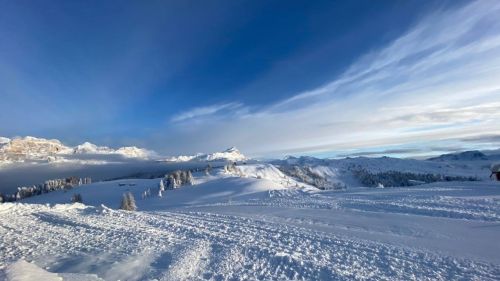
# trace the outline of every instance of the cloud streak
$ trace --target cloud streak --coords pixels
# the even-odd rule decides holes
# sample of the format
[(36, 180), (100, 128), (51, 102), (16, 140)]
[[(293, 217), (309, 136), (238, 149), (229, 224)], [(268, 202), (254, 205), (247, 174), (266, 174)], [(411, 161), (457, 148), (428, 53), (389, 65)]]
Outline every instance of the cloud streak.
[(240, 111), (244, 108), (241, 103), (236, 103), (232, 102), (234, 103), (219, 104), (200, 107), (197, 107), (187, 111), (182, 112), (178, 114), (171, 118), (171, 122), (178, 122), (187, 121), (204, 117), (208, 117), (212, 116), (219, 115), (226, 113), (232, 113), (236, 111)]
[[(253, 155), (302, 153), (317, 153), (411, 143), (421, 141), (438, 143), (443, 140), (468, 138), (484, 134), (499, 134), (500, 112), (500, 24), (500, 3), (493, 1), (476, 1), (459, 8), (435, 12), (423, 18), (405, 33), (386, 46), (362, 56), (335, 79), (318, 88), (304, 92), (265, 108), (251, 111), (239, 112), (245, 106), (239, 103), (230, 103), (197, 108), (179, 115), (172, 119), (176, 137), (168, 140), (181, 146), (181, 142), (190, 146), (196, 151), (215, 149), (220, 146), (235, 145)], [(228, 115), (232, 118), (215, 118)]]

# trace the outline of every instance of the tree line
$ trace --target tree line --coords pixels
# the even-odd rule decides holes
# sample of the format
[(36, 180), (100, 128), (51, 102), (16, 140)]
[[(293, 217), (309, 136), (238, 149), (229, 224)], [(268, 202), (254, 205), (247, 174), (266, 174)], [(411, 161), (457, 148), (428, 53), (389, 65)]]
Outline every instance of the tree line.
[(5, 202), (12, 202), (17, 201), (22, 199), (47, 193), (58, 190), (68, 190), (81, 185), (88, 184), (92, 183), (92, 179), (89, 177), (80, 178), (73, 176), (65, 178), (55, 179), (48, 180), (43, 183), (31, 186), (24, 186), (18, 187), (16, 192), (13, 194), (0, 194), (0, 203)]

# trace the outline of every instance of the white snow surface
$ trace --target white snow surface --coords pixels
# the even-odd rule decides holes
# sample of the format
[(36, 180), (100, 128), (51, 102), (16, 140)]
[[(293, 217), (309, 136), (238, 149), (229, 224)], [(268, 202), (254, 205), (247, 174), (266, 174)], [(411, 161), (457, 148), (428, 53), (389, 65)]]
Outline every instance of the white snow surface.
[[(234, 174), (216, 170), (210, 175), (195, 174), (195, 185), (166, 191), (163, 197), (140, 198), (141, 193), (148, 188), (157, 188), (160, 179), (141, 180), (131, 179), (96, 183), (75, 188), (66, 192), (55, 192), (29, 198), (19, 203), (3, 203), (0, 207), (0, 278), (14, 280), (23, 274), (49, 274), (46, 279), (65, 280), (172, 280), (500, 280), (500, 184), (496, 182), (451, 182), (390, 189), (360, 188), (337, 191), (318, 191), (308, 187), (297, 189), (290, 179), (270, 164), (240, 165)], [(124, 192), (133, 192), (139, 211), (134, 212), (117, 210)], [(84, 204), (67, 204), (74, 193), (81, 193)]]
[(10, 139), (5, 137), (0, 137), (0, 145), (10, 142)]

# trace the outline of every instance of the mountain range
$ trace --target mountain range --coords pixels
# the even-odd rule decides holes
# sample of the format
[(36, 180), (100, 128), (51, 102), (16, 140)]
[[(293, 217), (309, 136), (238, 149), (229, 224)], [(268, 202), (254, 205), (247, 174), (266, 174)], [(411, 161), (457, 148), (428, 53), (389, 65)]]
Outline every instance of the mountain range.
[(116, 149), (105, 146), (100, 146), (87, 142), (73, 147), (65, 145), (60, 141), (56, 139), (47, 139), (28, 136), (24, 137), (18, 137), (11, 139), (0, 136), (0, 164), (19, 163), (30, 163), (69, 162), (99, 164), (106, 163), (110, 161), (131, 160), (156, 160), (170, 162), (203, 161), (242, 161), (247, 159), (237, 148), (232, 147), (224, 151), (207, 154), (203, 153), (187, 156), (161, 157), (154, 151), (134, 146), (121, 147)]

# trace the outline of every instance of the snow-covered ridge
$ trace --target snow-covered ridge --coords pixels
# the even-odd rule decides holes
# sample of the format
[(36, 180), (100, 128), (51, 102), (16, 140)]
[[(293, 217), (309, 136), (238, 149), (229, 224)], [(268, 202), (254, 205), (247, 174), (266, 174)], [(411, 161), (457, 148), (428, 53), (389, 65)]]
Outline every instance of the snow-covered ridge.
[[(140, 148), (134, 146), (130, 147), (123, 147), (115, 149), (104, 146), (100, 146), (87, 142), (73, 147), (67, 146), (58, 140), (54, 139), (47, 139), (28, 136), (26, 137), (20, 137), (12, 139), (4, 138), (0, 138), (0, 163), (27, 162), (59, 162), (78, 161), (78, 156), (85, 155), (116, 155), (128, 158), (148, 159), (156, 154), (152, 151)], [(89, 159), (84, 159), (88, 162)]]
[(235, 147), (230, 148), (225, 150), (226, 151), (211, 153), (212, 154), (199, 153), (194, 155), (188, 156), (184, 156), (184, 155), (165, 158), (164, 161), (175, 162), (199, 161), (244, 161), (249, 159), (244, 155)]
[(88, 142), (82, 144), (77, 146), (73, 150), (73, 154), (118, 154), (128, 158), (140, 158), (147, 159), (156, 154), (152, 151), (148, 150), (134, 146), (121, 147), (115, 150), (106, 146), (98, 146)]
[(475, 150), (473, 151), (467, 151), (458, 153), (444, 154), (437, 157), (430, 158), (427, 160), (436, 161), (466, 161), (483, 160), (487, 160), (490, 158), (482, 152), (480, 151)]

